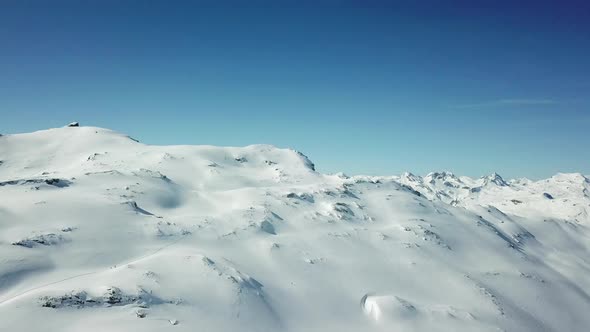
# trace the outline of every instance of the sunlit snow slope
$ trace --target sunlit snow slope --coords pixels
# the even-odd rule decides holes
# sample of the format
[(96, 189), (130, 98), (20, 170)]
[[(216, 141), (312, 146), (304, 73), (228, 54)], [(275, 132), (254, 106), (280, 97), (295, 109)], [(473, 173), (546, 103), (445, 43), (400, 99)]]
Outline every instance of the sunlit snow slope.
[(244, 147), (182, 146), (148, 146), (110, 130), (91, 127), (70, 127), (0, 137), (0, 331), (497, 331), (587, 331), (590, 327), (590, 180), (579, 174), (559, 174), (549, 179), (535, 182), (526, 179), (506, 181), (496, 174), (475, 180), (446, 172), (432, 173), (424, 177), (408, 174), (390, 177), (326, 175), (315, 172), (313, 163), (299, 152), (262, 145)]

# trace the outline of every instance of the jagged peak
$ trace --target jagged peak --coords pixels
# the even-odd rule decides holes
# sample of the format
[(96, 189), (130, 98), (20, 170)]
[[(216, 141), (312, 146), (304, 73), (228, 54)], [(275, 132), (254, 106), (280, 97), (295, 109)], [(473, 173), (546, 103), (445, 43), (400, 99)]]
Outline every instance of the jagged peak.
[(436, 179), (445, 179), (449, 178), (458, 179), (453, 172), (447, 171), (438, 171), (434, 172), (431, 172), (426, 175), (425, 178)]
[(494, 172), (492, 174), (482, 177), (483, 181), (484, 181), (484, 185), (491, 183), (492, 183), (498, 186), (507, 186), (509, 185), (498, 173)]
[(421, 182), (423, 181), (422, 177), (421, 177), (410, 172), (404, 172), (403, 174), (402, 172), (401, 178), (407, 180), (411, 182)]
[(448, 186), (458, 186), (464, 182), (460, 179), (453, 173), (449, 171), (441, 171), (439, 172), (431, 172), (427, 174), (424, 178), (424, 182), (432, 184), (438, 183), (436, 182), (439, 181)]

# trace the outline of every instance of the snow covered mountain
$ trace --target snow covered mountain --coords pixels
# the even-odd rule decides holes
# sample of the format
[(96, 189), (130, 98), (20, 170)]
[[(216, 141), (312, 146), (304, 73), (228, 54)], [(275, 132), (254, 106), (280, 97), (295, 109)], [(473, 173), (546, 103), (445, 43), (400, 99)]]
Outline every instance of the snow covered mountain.
[(185, 146), (149, 146), (107, 129), (74, 126), (0, 137), (0, 331), (518, 331), (586, 331), (590, 325), (590, 180), (581, 174), (558, 174), (544, 181), (504, 180), (497, 173), (476, 180), (441, 171), (422, 177), (408, 173), (390, 177), (327, 175), (316, 172), (313, 163), (300, 152), (263, 145), (241, 147)]

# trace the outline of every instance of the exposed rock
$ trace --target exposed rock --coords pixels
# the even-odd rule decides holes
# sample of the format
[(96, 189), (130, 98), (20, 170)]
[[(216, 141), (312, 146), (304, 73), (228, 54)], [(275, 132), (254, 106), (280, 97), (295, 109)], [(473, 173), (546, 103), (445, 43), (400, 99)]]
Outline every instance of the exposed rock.
[(15, 185), (38, 184), (45, 184), (61, 188), (68, 187), (72, 182), (64, 179), (52, 178), (50, 179), (22, 179), (12, 180), (0, 182), (0, 186)]
[(19, 246), (27, 247), (28, 248), (32, 248), (39, 245), (49, 246), (58, 244), (64, 242), (65, 240), (61, 235), (52, 233), (42, 234), (26, 238), (16, 242), (13, 242), (12, 245)]
[(301, 152), (297, 151), (295, 151), (303, 160), (306, 167), (313, 171), (315, 171), (315, 165), (306, 155)]
[(498, 174), (494, 172), (490, 175), (485, 177), (483, 177), (484, 185), (486, 185), (490, 183), (492, 183), (496, 185), (501, 187), (508, 186), (508, 183)]
[(172, 183), (172, 180), (165, 175), (160, 172), (161, 171), (153, 171), (149, 169), (142, 168), (138, 170), (140, 171), (133, 172), (134, 175), (139, 176), (144, 176), (156, 178), (160, 179), (168, 183)]
[(296, 199), (309, 202), (312, 203), (314, 202), (314, 196), (308, 193), (295, 193), (291, 192), (286, 195), (286, 197), (292, 199)]
[(405, 190), (417, 196), (422, 196), (420, 192), (407, 185), (403, 184), (399, 185)]
[(134, 211), (139, 214), (141, 214), (149, 216), (154, 216), (154, 214), (148, 211), (143, 209), (144, 208), (139, 207), (136, 201), (128, 201), (121, 204), (126, 205), (128, 205)]
[(351, 208), (346, 203), (338, 202), (333, 205), (333, 209), (336, 213), (336, 217), (341, 220), (348, 220), (354, 217), (355, 215)]
[[(122, 306), (134, 304), (141, 308), (149, 308), (152, 304), (174, 303), (174, 301), (164, 301), (154, 296), (149, 292), (140, 287), (137, 288), (137, 294), (127, 294), (117, 287), (112, 286), (107, 288), (101, 296), (93, 297), (89, 295), (86, 291), (75, 291), (59, 296), (40, 296), (39, 301), (42, 307), (55, 308), (61, 308), (74, 307), (78, 308), (102, 306), (110, 307), (115, 306)], [(143, 317), (137, 314), (141, 319), (147, 315), (144, 310), (138, 310), (139, 313), (143, 313)]]

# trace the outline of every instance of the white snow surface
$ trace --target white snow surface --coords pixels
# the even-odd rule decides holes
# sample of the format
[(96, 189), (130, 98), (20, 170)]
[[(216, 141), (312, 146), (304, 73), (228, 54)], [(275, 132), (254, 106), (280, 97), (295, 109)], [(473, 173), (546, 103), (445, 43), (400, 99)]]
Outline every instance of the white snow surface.
[(559, 174), (543, 181), (505, 180), (496, 174), (476, 179), (440, 172), (421, 177), (409, 173), (390, 177), (327, 175), (316, 172), (310, 160), (296, 151), (265, 145), (238, 147), (144, 145), (122, 134), (96, 127), (68, 127), (0, 137), (0, 331), (417, 331), (588, 331), (590, 324), (590, 181), (582, 174)]

